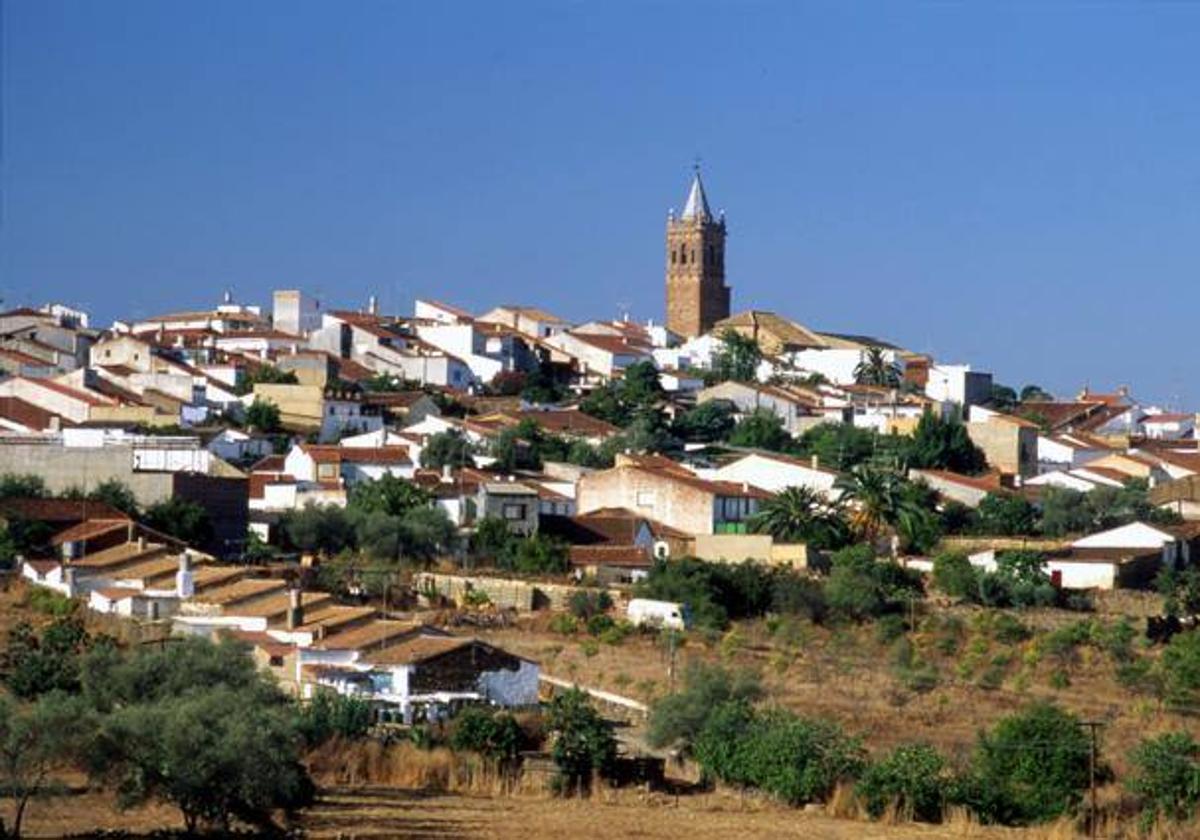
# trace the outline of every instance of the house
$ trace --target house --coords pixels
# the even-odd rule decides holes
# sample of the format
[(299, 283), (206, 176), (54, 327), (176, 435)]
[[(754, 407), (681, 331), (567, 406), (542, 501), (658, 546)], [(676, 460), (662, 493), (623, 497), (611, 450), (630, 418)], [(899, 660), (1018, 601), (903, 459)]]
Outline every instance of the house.
[(1029, 488), (1056, 487), (1086, 493), (1101, 486), (1121, 487), (1124, 483), (1120, 481), (1111, 479), (1102, 472), (1089, 472), (1085, 467), (1077, 470), (1056, 470), (1042, 473), (1025, 481), (1023, 486)]
[(840, 408), (834, 409), (835, 418), (820, 407), (818, 399), (779, 387), (730, 381), (726, 381), (698, 392), (696, 397), (697, 405), (712, 401), (720, 401), (730, 404), (739, 415), (748, 415), (760, 410), (772, 413), (782, 421), (785, 430), (794, 435), (798, 435), (807, 428), (828, 419), (841, 419), (844, 411)]
[(584, 372), (591, 372), (610, 379), (628, 366), (641, 362), (653, 361), (652, 349), (649, 345), (636, 342), (624, 336), (611, 336), (561, 331), (545, 339), (545, 343), (560, 350), (578, 360)]
[(692, 536), (684, 532), (648, 518), (634, 511), (620, 508), (602, 508), (588, 513), (565, 516), (547, 516), (542, 518), (541, 531), (574, 546), (633, 546), (648, 550), (656, 558), (681, 557), (690, 554), (694, 543)]
[(475, 505), (477, 518), (496, 518), (504, 521), (510, 533), (527, 536), (537, 532), (540, 512), (540, 502), (538, 490), (521, 482), (511, 481), (484, 481), (479, 483)]
[(939, 402), (952, 402), (965, 409), (970, 406), (984, 404), (991, 399), (992, 374), (976, 371), (972, 371), (970, 365), (934, 365), (930, 366), (924, 390), (926, 396)]
[(386, 475), (402, 478), (411, 478), (416, 468), (406, 446), (386, 446), (377, 448), (306, 444), (295, 444), (284, 459), (283, 472), (298, 481), (337, 486), (349, 486), (364, 481), (374, 480)]
[(978, 507), (988, 495), (1004, 492), (998, 475), (990, 474), (983, 476), (968, 476), (944, 470), (930, 469), (910, 469), (909, 478), (922, 480), (934, 490), (944, 499), (956, 502), (973, 509)]
[(965, 425), (971, 441), (983, 451), (990, 466), (1004, 474), (1027, 478), (1037, 474), (1039, 427), (1030, 421), (973, 404), (969, 410), (968, 421)]
[(1032, 400), (1023, 402), (1014, 410), (1018, 415), (1034, 422), (1053, 433), (1070, 432), (1081, 432), (1103, 437), (1126, 439), (1140, 429), (1140, 421), (1146, 413), (1130, 399), (1128, 389), (1123, 388), (1111, 394), (1094, 393), (1085, 388), (1074, 401)]
[(745, 454), (715, 469), (702, 469), (695, 472), (702, 478), (739, 484), (743, 482), (775, 494), (788, 487), (805, 487), (827, 497), (835, 495), (834, 486), (839, 474), (835, 471), (822, 466), (816, 456), (804, 461), (778, 453), (764, 451)]
[(271, 454), (274, 450), (274, 443), (268, 438), (253, 436), (236, 428), (226, 428), (213, 437), (205, 446), (209, 452), (225, 461), (239, 462), (251, 459), (258, 460)]
[(50, 413), (76, 424), (87, 422), (98, 409), (118, 405), (118, 400), (87, 390), (63, 384), (54, 379), (35, 379), (22, 376), (14, 376), (0, 381), (0, 398), (7, 397), (35, 406), (42, 411)]
[(345, 311), (325, 312), (322, 317), (322, 327), (309, 335), (309, 348), (327, 351), (340, 358), (353, 360), (377, 373), (388, 374), (425, 385), (433, 385), (464, 390), (476, 385), (477, 379), (464, 361), (421, 340), (410, 328), (394, 319), (385, 318), (376, 314)]
[(320, 302), (298, 290), (274, 290), (272, 297), (272, 326), (276, 329), (288, 334), (305, 335), (311, 331), (319, 328), (321, 321)]
[(588, 577), (605, 584), (618, 583), (634, 583), (647, 577), (654, 562), (652, 550), (644, 546), (634, 545), (571, 545), (568, 551), (569, 563), (578, 577)]
[(357, 434), (376, 430), (383, 427), (381, 412), (364, 403), (361, 393), (356, 390), (294, 384), (256, 383), (252, 394), (242, 400), (248, 406), (259, 399), (279, 407), (281, 424), (287, 429), (302, 432), (317, 432), (321, 442), (335, 441), (345, 434)]
[(46, 360), (15, 349), (6, 349), (0, 346), (0, 374), (4, 374), (32, 378), (47, 378), (57, 375), (62, 372), (59, 367), (52, 362)]
[(816, 333), (800, 324), (770, 311), (748, 310), (728, 317), (717, 322), (712, 331), (719, 336), (730, 330), (755, 342), (764, 355), (773, 356), (796, 353), (813, 349), (822, 350), (829, 347), (828, 342)]
[(518, 306), (505, 305), (497, 307), (478, 317), (480, 322), (501, 324), (526, 335), (541, 339), (548, 339), (568, 329), (571, 325), (566, 320), (538, 308)]
[(549, 407), (545, 408), (526, 409), (482, 415), (474, 418), (474, 422), (482, 424), (495, 424), (500, 428), (515, 426), (526, 420), (531, 421), (547, 434), (585, 441), (594, 446), (598, 446), (606, 440), (621, 433), (621, 429), (605, 421), (591, 416), (574, 407), (568, 408)]
[(417, 298), (414, 303), (414, 316), (418, 319), (449, 324), (470, 323), (474, 318), (470, 313), (463, 309), (452, 305), (429, 299), (423, 299)]
[(825, 346), (809, 348), (787, 355), (791, 364), (807, 372), (819, 374), (829, 382), (838, 385), (852, 385), (857, 383), (857, 369), (870, 353), (878, 349), (885, 363), (895, 368), (898, 374), (903, 376), (905, 363), (909, 354), (899, 347), (888, 342), (873, 338), (830, 333), (816, 333)]
[(747, 483), (736, 483), (703, 479), (676, 462), (661, 456), (618, 455), (614, 468), (594, 472), (580, 478), (577, 493), (577, 510), (582, 514), (608, 508), (624, 508), (688, 534), (744, 533), (748, 521), (771, 494)]
[(0, 432), (33, 433), (47, 431), (55, 431), (61, 428), (62, 417), (33, 403), (16, 397), (0, 396)]
[(207, 330), (220, 333), (269, 327), (269, 322), (262, 314), (261, 307), (234, 303), (231, 293), (226, 292), (221, 303), (214, 309), (176, 312), (147, 318), (134, 322), (127, 330), (136, 336), (168, 330)]
[(1142, 433), (1148, 438), (1154, 440), (1180, 440), (1195, 437), (1195, 415), (1183, 413), (1160, 413), (1144, 416), (1141, 420)]
[(570, 544), (568, 559), (577, 575), (595, 578), (606, 583), (633, 582), (645, 576), (656, 559), (687, 556), (692, 553), (692, 540), (689, 535), (648, 519), (628, 510), (602, 509), (588, 514), (567, 516), (543, 516), (541, 531)]
[(510, 709), (537, 705), (540, 668), (537, 663), (510, 653), (478, 639), (423, 633), (367, 653), (350, 665), (314, 664), (302, 667), (303, 696), (310, 696), (320, 688), (370, 700), (381, 717), (399, 720), (409, 724), (423, 720), (442, 720), (463, 704), (486, 703)]
[[(1149, 588), (1162, 568), (1190, 564), (1196, 545), (1197, 529), (1193, 526), (1156, 527), (1139, 521), (1076, 539), (1067, 549), (1048, 553), (1045, 568), (1054, 583), (1066, 589)], [(990, 551), (971, 556), (971, 563), (985, 569), (995, 569), (995, 552)]]
[(1125, 475), (1125, 480), (1138, 479), (1144, 480), (1151, 486), (1171, 479), (1171, 475), (1164, 466), (1155, 459), (1131, 452), (1118, 452), (1114, 451), (1087, 463), (1085, 470), (1107, 469)]
[(1037, 441), (1038, 473), (1060, 470), (1067, 470), (1082, 466), (1113, 451), (1113, 447), (1106, 442), (1086, 434), (1066, 432), (1057, 434), (1039, 433)]
[(918, 393), (907, 393), (897, 388), (852, 384), (841, 386), (848, 402), (851, 421), (855, 427), (873, 429), (882, 434), (911, 434), (926, 413), (935, 412), (944, 416), (954, 408), (950, 403), (940, 404)]
[(660, 371), (659, 379), (662, 389), (669, 393), (692, 393), (700, 391), (704, 386), (704, 379), (700, 371), (667, 367), (662, 367)]
[(401, 426), (408, 426), (419, 422), (428, 417), (439, 417), (441, 412), (436, 401), (425, 391), (397, 391), (393, 392), (367, 392), (363, 394), (363, 406), (379, 409), (386, 421)]

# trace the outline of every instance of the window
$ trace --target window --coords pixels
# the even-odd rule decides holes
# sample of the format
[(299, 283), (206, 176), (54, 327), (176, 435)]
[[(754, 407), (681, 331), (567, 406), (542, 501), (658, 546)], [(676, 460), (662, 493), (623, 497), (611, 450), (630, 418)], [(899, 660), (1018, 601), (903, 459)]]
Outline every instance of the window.
[(331, 480), (337, 477), (336, 466), (332, 464), (319, 464), (317, 470), (318, 480)]
[(654, 491), (649, 491), (643, 490), (636, 493), (636, 505), (639, 507), (654, 507), (656, 500), (656, 496)]
[(512, 521), (515, 520), (524, 520), (526, 517), (526, 506), (522, 504), (505, 504), (502, 508), (502, 515), (504, 519)]
[(676, 251), (672, 248), (670, 254), (670, 262), (675, 265), (677, 261), (677, 255)]

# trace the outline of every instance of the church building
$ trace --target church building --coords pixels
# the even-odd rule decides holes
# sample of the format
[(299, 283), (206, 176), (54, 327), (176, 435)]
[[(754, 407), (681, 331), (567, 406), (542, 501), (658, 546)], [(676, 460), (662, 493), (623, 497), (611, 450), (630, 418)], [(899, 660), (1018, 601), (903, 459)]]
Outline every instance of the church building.
[(667, 248), (666, 275), (666, 324), (668, 329), (687, 339), (709, 332), (717, 322), (730, 315), (730, 289), (725, 283), (725, 253), (726, 225), (723, 212), (718, 219), (712, 216), (697, 166), (682, 214), (677, 218), (673, 211), (668, 218), (666, 242)]

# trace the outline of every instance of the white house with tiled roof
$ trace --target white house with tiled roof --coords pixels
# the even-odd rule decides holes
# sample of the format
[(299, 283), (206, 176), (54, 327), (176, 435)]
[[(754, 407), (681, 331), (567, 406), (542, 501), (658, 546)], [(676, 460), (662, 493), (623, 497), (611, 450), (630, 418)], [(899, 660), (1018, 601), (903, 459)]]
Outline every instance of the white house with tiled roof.
[(838, 476), (838, 472), (821, 465), (817, 456), (803, 460), (772, 452), (751, 452), (715, 469), (699, 469), (695, 471), (700, 478), (733, 483), (746, 483), (772, 493), (777, 493), (788, 487), (805, 487), (826, 496), (835, 495), (834, 486)]

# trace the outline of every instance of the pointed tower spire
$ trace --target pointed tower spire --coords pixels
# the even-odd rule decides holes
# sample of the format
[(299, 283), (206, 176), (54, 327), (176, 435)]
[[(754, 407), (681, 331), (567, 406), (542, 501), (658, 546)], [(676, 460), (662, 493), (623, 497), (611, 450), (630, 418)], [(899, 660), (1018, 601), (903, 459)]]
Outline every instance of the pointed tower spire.
[(694, 175), (681, 218), (686, 219), (712, 220), (712, 216), (701, 179), (699, 163), (694, 168)]

